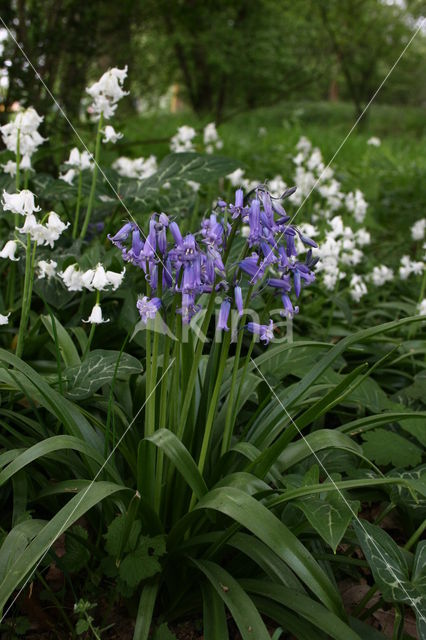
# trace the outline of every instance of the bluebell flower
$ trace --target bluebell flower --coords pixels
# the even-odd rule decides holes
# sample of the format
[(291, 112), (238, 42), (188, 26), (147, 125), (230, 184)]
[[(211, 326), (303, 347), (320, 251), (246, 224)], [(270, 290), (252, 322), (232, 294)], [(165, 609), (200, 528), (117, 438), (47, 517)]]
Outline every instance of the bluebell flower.
[(220, 308), (217, 329), (226, 331), (230, 331), (227, 323), (231, 307), (231, 303), (229, 299), (225, 299), (222, 303)]
[(251, 203), (249, 211), (249, 224), (250, 230), (249, 241), (249, 245), (252, 246), (259, 242), (261, 237), (262, 229), (260, 222), (260, 200), (254, 199)]
[(235, 301), (238, 312), (241, 317), (243, 314), (243, 305), (242, 290), (240, 286), (236, 286), (234, 290)]
[(185, 292), (182, 296), (182, 307), (178, 311), (182, 316), (182, 320), (184, 324), (189, 324), (193, 316), (201, 309), (200, 305), (195, 304), (195, 296), (192, 294), (185, 294)]
[(151, 299), (146, 296), (138, 299), (136, 305), (140, 315), (142, 322), (146, 324), (149, 319), (154, 319), (157, 313), (161, 306), (161, 300), (156, 297), (151, 298)]
[(291, 300), (287, 294), (283, 294), (282, 296), (282, 300), (284, 308), (280, 313), (280, 315), (290, 318), (294, 318), (292, 317), (299, 312), (299, 307), (297, 306), (293, 307)]
[(114, 236), (111, 236), (111, 234), (108, 234), (108, 239), (117, 247), (122, 250), (124, 246), (123, 243), (127, 240), (132, 230), (137, 226), (132, 222), (128, 222), (124, 224)]
[(259, 257), (255, 252), (251, 256), (243, 259), (239, 264), (241, 270), (248, 274), (251, 278), (251, 283), (255, 283), (262, 279), (264, 274), (264, 265), (261, 261), (259, 264)]
[(232, 216), (233, 220), (237, 218), (242, 218), (246, 215), (248, 211), (248, 207), (244, 206), (244, 194), (242, 189), (237, 189), (235, 193), (235, 204), (231, 204), (228, 208)]
[(259, 335), (261, 341), (267, 344), (273, 339), (274, 335), (273, 336), (274, 325), (272, 320), (270, 320), (269, 325), (265, 325), (259, 324), (255, 322), (250, 322), (246, 325), (249, 332), (254, 334)]

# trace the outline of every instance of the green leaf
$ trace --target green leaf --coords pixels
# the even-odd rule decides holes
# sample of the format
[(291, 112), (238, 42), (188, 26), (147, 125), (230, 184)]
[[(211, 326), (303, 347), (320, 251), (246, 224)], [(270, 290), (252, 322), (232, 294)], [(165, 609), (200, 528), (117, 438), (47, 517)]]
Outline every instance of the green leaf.
[(202, 571), (226, 606), (230, 611), (233, 618), (244, 640), (270, 640), (270, 636), (263, 621), (252, 600), (231, 575), (215, 563), (204, 560), (193, 560), (193, 563)]
[(39, 458), (53, 453), (57, 451), (70, 450), (75, 450), (96, 461), (99, 466), (105, 465), (105, 469), (110, 473), (113, 479), (120, 481), (119, 475), (109, 463), (105, 464), (105, 460), (101, 454), (82, 440), (73, 436), (61, 435), (44, 439), (34, 445), (23, 451), (0, 472), (0, 487), (15, 474), (28, 465)]
[(82, 618), (77, 621), (76, 626), (76, 631), (77, 635), (80, 635), (88, 631), (89, 627), (89, 621), (84, 618)]
[(329, 545), (335, 553), (338, 545), (343, 537), (349, 524), (356, 515), (361, 504), (357, 501), (351, 501), (344, 497), (337, 490), (336, 492), (328, 493), (321, 497), (308, 495), (301, 500), (296, 500), (291, 503), (300, 509), (304, 514), (310, 524)]
[(193, 491), (197, 498), (201, 498), (208, 490), (206, 483), (201, 475), (195, 462), (183, 443), (170, 431), (166, 429), (160, 429), (151, 436), (145, 439), (154, 444), (162, 450), (175, 466), (184, 478)]
[[(108, 554), (115, 558), (118, 558), (121, 550), (123, 538), (126, 531), (126, 514), (123, 514), (116, 517), (110, 524), (104, 537), (106, 541), (105, 548)], [(133, 551), (136, 547), (138, 538), (141, 531), (141, 522), (138, 520), (134, 520), (132, 524), (131, 528), (124, 551)]]
[(328, 448), (345, 450), (358, 456), (362, 457), (362, 448), (349, 437), (337, 431), (329, 429), (322, 429), (308, 434), (305, 438), (289, 444), (280, 456), (278, 461), (277, 466), (281, 473), (310, 456), (317, 452)]
[(37, 563), (61, 534), (95, 505), (108, 497), (126, 488), (122, 486), (106, 482), (96, 482), (76, 495), (44, 526), (21, 554), (15, 557), (15, 561), (8, 571), (0, 584), (0, 611), (4, 606), (12, 593), (31, 572)]
[[(80, 365), (80, 358), (77, 350), (69, 334), (59, 321), (55, 317), (55, 323), (60, 353), (64, 362), (67, 367), (77, 366)], [(52, 324), (52, 318), (49, 316), (41, 316), (41, 318), (53, 341), (54, 339), (54, 334)]]
[(380, 465), (387, 465), (391, 464), (395, 466), (412, 467), (416, 466), (422, 461), (422, 449), (407, 439), (393, 432), (380, 428), (366, 433), (362, 436), (365, 441), (363, 445), (364, 454), (369, 458), (373, 460)]
[(67, 533), (65, 537), (65, 554), (61, 557), (60, 562), (61, 567), (70, 573), (78, 573), (83, 567), (87, 566), (89, 560), (91, 556), (89, 549), (85, 546), (84, 542), (88, 540), (88, 534), (86, 529), (78, 525), (74, 525)]
[(229, 636), (225, 609), (223, 600), (209, 582), (206, 581), (201, 584), (201, 589), (203, 601), (203, 634), (204, 640), (229, 640)]
[[(20, 376), (20, 380), (28, 397), (35, 400), (43, 406), (59, 420), (69, 432), (71, 432), (74, 436), (78, 436), (95, 448), (103, 449), (103, 442), (101, 438), (74, 404), (65, 398), (54, 389), (31, 367), (21, 359), (4, 349), (0, 349), (0, 362), (13, 366), (15, 370), (14, 375)], [(22, 391), (21, 386), (16, 383), (16, 389), (20, 394)], [(93, 465), (94, 473), (97, 468)]]
[(138, 543), (136, 550), (128, 554), (122, 561), (119, 568), (119, 574), (122, 580), (124, 580), (129, 587), (134, 588), (143, 580), (152, 577), (161, 571), (161, 566), (158, 559), (165, 554), (166, 548), (165, 536), (158, 536), (154, 537), (141, 537)]
[(413, 418), (409, 418), (405, 420), (401, 421), (401, 427), (407, 432), (414, 437), (426, 448), (426, 424), (425, 415)]
[(176, 636), (170, 630), (166, 622), (162, 624), (154, 630), (153, 640), (176, 640)]
[(375, 580), (385, 600), (389, 602), (410, 604), (416, 615), (418, 629), (420, 638), (424, 638), (426, 629), (426, 576), (425, 565), (426, 551), (425, 542), (420, 543), (414, 560), (411, 580), (409, 575), (410, 567), (406, 552), (398, 547), (392, 538), (381, 528), (366, 521), (366, 520), (354, 522), (355, 531), (363, 552), (370, 566)]
[(301, 616), (323, 631), (332, 638), (336, 640), (361, 640), (357, 634), (342, 620), (319, 603), (308, 596), (294, 591), (285, 587), (268, 582), (264, 580), (255, 580), (250, 579), (239, 582), (249, 593), (254, 593), (263, 597), (268, 598), (287, 607), (287, 608)]
[(147, 640), (150, 632), (152, 619), (156, 600), (159, 588), (159, 581), (151, 581), (144, 585), (140, 597), (133, 638), (133, 640)]
[(254, 498), (234, 487), (225, 487), (212, 490), (199, 502), (191, 513), (182, 519), (170, 534), (173, 546), (173, 539), (183, 535), (189, 523), (199, 509), (212, 509), (220, 512), (228, 516), (249, 530), (275, 552), (318, 597), (328, 608), (340, 615), (343, 611), (340, 596), (324, 572), (306, 548), (286, 526), (269, 510)]
[(140, 361), (128, 354), (116, 351), (94, 350), (88, 356), (80, 365), (68, 368), (63, 373), (64, 378), (68, 383), (68, 388), (67, 393), (68, 397), (75, 400), (79, 400), (87, 398), (91, 396), (105, 384), (111, 382), (115, 371), (117, 359), (120, 358), (117, 374), (118, 379), (124, 378), (132, 374), (141, 373), (143, 369)]

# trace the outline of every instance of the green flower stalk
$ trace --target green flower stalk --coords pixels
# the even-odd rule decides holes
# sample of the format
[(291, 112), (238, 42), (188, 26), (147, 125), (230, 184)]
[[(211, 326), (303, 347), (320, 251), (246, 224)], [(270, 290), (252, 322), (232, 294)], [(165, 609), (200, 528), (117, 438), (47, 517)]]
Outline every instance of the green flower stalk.
[(96, 185), (98, 170), (98, 165), (101, 141), (103, 117), (103, 112), (100, 112), (96, 137), (93, 172), (88, 204), (85, 217), (81, 231), (80, 236), (82, 240), (85, 238), (90, 221), (94, 205), (96, 189)]

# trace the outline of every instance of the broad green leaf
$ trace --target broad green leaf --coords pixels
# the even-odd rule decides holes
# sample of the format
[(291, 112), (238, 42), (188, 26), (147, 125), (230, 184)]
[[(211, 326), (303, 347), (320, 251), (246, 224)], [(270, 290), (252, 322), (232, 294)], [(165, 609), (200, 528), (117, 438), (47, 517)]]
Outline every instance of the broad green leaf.
[(161, 566), (158, 559), (165, 554), (166, 549), (165, 536), (147, 537), (142, 536), (139, 540), (136, 549), (124, 557), (119, 566), (119, 574), (121, 578), (129, 587), (134, 588), (143, 580), (153, 577), (161, 571)]
[(285, 587), (262, 580), (256, 580), (248, 579), (240, 582), (243, 587), (250, 593), (254, 593), (263, 597), (268, 598), (287, 607), (313, 624), (335, 640), (361, 640), (359, 636), (340, 618), (320, 604), (308, 596), (294, 591)]
[(340, 493), (336, 492), (329, 493), (322, 497), (316, 496), (306, 496), (301, 500), (296, 500), (291, 503), (300, 509), (304, 514), (310, 524), (329, 545), (335, 554), (338, 545), (343, 537), (349, 524), (356, 515), (361, 504), (357, 501), (349, 500)]
[(0, 548), (0, 582), (4, 579), (10, 570), (19, 555), (23, 552), (30, 542), (40, 531), (45, 525), (47, 521), (41, 520), (35, 520), (29, 519), (18, 524), (12, 528), (5, 538)]
[[(28, 396), (38, 402), (56, 417), (72, 435), (82, 437), (88, 444), (103, 451), (103, 443), (102, 439), (85, 418), (74, 404), (65, 398), (49, 385), (35, 370), (22, 360), (4, 349), (0, 349), (0, 363), (11, 365), (20, 374), (25, 391)], [(17, 391), (21, 392), (21, 388), (17, 385)]]
[(133, 640), (147, 640), (150, 632), (152, 619), (156, 600), (159, 588), (159, 582), (155, 581), (148, 581), (144, 586), (141, 593), (136, 620)]
[(167, 429), (160, 429), (151, 436), (145, 439), (154, 444), (162, 450), (175, 466), (186, 481), (193, 491), (197, 498), (201, 498), (208, 490), (204, 480), (200, 473), (196, 464), (189, 452), (177, 436)]
[(422, 449), (407, 439), (394, 432), (380, 428), (366, 433), (362, 436), (365, 441), (363, 444), (363, 450), (365, 455), (380, 465), (388, 465), (408, 467), (413, 467), (421, 463), (422, 457)]
[(105, 460), (101, 454), (82, 440), (73, 436), (61, 435), (47, 438), (39, 442), (23, 451), (0, 472), (0, 487), (16, 473), (29, 464), (43, 456), (51, 454), (57, 451), (68, 450), (73, 450), (78, 451), (97, 462), (99, 466), (104, 466), (114, 480), (120, 481), (120, 477), (110, 463), (105, 464)]
[(67, 381), (68, 385), (67, 396), (74, 400), (79, 400), (87, 398), (91, 396), (105, 384), (111, 382), (114, 374), (117, 363), (117, 359), (120, 358), (117, 374), (118, 379), (123, 378), (129, 375), (142, 372), (142, 366), (139, 360), (128, 354), (122, 352), (121, 356), (119, 351), (93, 350), (88, 356), (80, 365), (68, 368), (63, 372), (63, 376)]
[(106, 498), (127, 488), (122, 486), (106, 482), (97, 482), (82, 491), (71, 499), (40, 531), (20, 555), (15, 556), (15, 560), (0, 584), (0, 610), (2, 610), (13, 592), (30, 573), (59, 536), (94, 506)]
[(426, 417), (425, 415), (414, 418), (412, 417), (405, 420), (401, 421), (401, 427), (407, 432), (414, 437), (426, 448)]
[[(390, 498), (394, 504), (396, 504), (405, 509), (409, 509), (417, 520), (421, 520), (426, 518), (426, 492), (423, 492), (423, 497), (415, 496), (405, 487), (396, 483), (390, 487)], [(416, 481), (422, 481), (426, 483), (426, 464), (411, 470), (397, 469), (393, 469), (386, 475), (391, 478), (405, 479), (409, 481), (411, 485), (415, 487), (412, 483)]]
[(229, 640), (227, 621), (223, 599), (219, 596), (217, 592), (207, 580), (201, 584), (201, 589), (203, 601), (203, 636), (204, 640)]
[(74, 525), (65, 535), (65, 553), (60, 560), (60, 567), (71, 573), (75, 573), (79, 571), (88, 564), (91, 556), (90, 552), (85, 543), (88, 539), (88, 534), (86, 529), (78, 525)]
[[(62, 358), (66, 366), (70, 367), (75, 366), (80, 364), (80, 358), (77, 350), (69, 334), (59, 321), (55, 317), (55, 323), (58, 340), (59, 348)], [(49, 316), (41, 316), (41, 318), (53, 341), (54, 339), (54, 334), (52, 324), (52, 318)]]
[(184, 533), (189, 522), (199, 509), (212, 509), (220, 512), (228, 516), (246, 528), (273, 550), (318, 597), (331, 611), (335, 611), (339, 616), (342, 612), (342, 603), (338, 593), (324, 572), (306, 548), (286, 526), (269, 510), (254, 498), (234, 487), (224, 487), (210, 491), (197, 505), (192, 513), (182, 519), (170, 536), (180, 538)]
[(360, 520), (353, 525), (362, 550), (371, 568), (375, 580), (385, 601), (409, 604), (413, 609), (416, 615), (418, 629), (420, 638), (424, 638), (426, 629), (426, 576), (425, 567), (426, 551), (425, 542), (419, 543), (419, 548), (414, 559), (412, 574), (410, 579), (410, 565), (405, 551), (399, 548), (392, 538), (381, 528), (364, 520)]
[(306, 437), (288, 445), (279, 458), (277, 465), (278, 469), (283, 472), (311, 455), (321, 450), (330, 448), (333, 449), (341, 449), (362, 457), (362, 449), (350, 438), (336, 431), (327, 429), (322, 429), (306, 435)]
[[(285, 389), (281, 392), (277, 392), (280, 402), (274, 398), (275, 404), (269, 416), (269, 421), (274, 423), (279, 419), (288, 419), (281, 406), (285, 406), (287, 411), (291, 413), (292, 408), (295, 404), (329, 368), (333, 366), (340, 356), (344, 353), (346, 349), (352, 345), (369, 339), (379, 334), (398, 329), (406, 325), (414, 324), (425, 320), (415, 315), (414, 317), (409, 317), (361, 330), (342, 339), (323, 356), (319, 362), (312, 367), (299, 383), (292, 385), (291, 389)], [(282, 450), (284, 450), (286, 445), (298, 434), (298, 428), (292, 423), (286, 430), (285, 438), (282, 444)], [(268, 431), (264, 431), (261, 438), (253, 437), (253, 444), (262, 448), (262, 442), (265, 437), (270, 435)], [(251, 365), (250, 370), (255, 369), (255, 360)]]
[(267, 546), (261, 541), (246, 533), (237, 533), (228, 541), (228, 545), (237, 549), (246, 555), (257, 564), (275, 582), (278, 580), (282, 585), (299, 592), (305, 592), (304, 587), (284, 561), (280, 558)]
[[(104, 537), (106, 542), (105, 544), (105, 548), (108, 554), (117, 559), (123, 546), (123, 538), (126, 531), (126, 514), (121, 514), (114, 519), (110, 524)], [(124, 547), (124, 551), (133, 551), (136, 547), (138, 538), (141, 531), (141, 522), (137, 520), (132, 522), (132, 524), (128, 538)]]
[(258, 611), (250, 598), (235, 579), (225, 570), (215, 563), (205, 560), (193, 560), (194, 565), (205, 575), (230, 612), (237, 625), (243, 640), (270, 640), (270, 636), (264, 623)]

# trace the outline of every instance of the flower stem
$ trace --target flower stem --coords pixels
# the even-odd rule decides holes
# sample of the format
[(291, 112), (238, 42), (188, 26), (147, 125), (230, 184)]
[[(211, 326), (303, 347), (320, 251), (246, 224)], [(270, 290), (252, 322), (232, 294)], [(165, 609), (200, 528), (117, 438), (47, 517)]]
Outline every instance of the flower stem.
[(82, 179), (82, 172), (80, 168), (78, 177), (77, 198), (76, 207), (75, 211), (72, 238), (75, 239), (77, 238), (78, 230), (79, 217), (81, 206)]
[[(204, 344), (204, 343), (201, 337), (197, 343), (188, 380), (186, 387), (186, 392), (180, 416), (177, 433), (178, 438), (182, 439), (185, 429), (186, 423), (193, 398), (193, 393)], [(213, 287), (201, 329), (201, 334), (205, 335), (207, 331), (215, 303), (215, 289)]]
[(98, 170), (98, 162), (100, 150), (101, 136), (101, 131), (103, 120), (103, 113), (101, 112), (98, 124), (95, 147), (94, 164), (93, 171), (91, 188), (89, 196), (89, 200), (84, 221), (80, 236), (81, 240), (85, 238), (87, 230), (90, 220), (94, 204), (95, 197), (97, 176)]
[[(213, 424), (218, 402), (228, 355), (231, 338), (231, 331), (227, 331), (224, 336), (217, 375), (214, 389), (210, 403), (203, 437), (198, 466), (200, 473), (202, 474), (205, 466), (208, 449), (210, 442)], [(195, 505), (195, 494), (192, 494), (190, 509)]]
[(34, 249), (32, 253), (31, 239), (30, 234), (27, 234), (26, 255), (24, 283), (24, 287), (22, 299), (21, 316), (18, 334), (16, 350), (16, 354), (19, 358), (22, 356), (24, 341), (31, 303), (34, 263), (36, 244), (34, 244)]
[[(96, 327), (96, 323), (92, 323), (91, 326), (87, 343), (86, 344), (83, 355), (83, 360), (84, 360), (90, 351), (90, 349), (93, 339)], [(96, 305), (99, 304), (100, 298), (100, 293), (101, 292), (97, 291), (96, 300)]]

